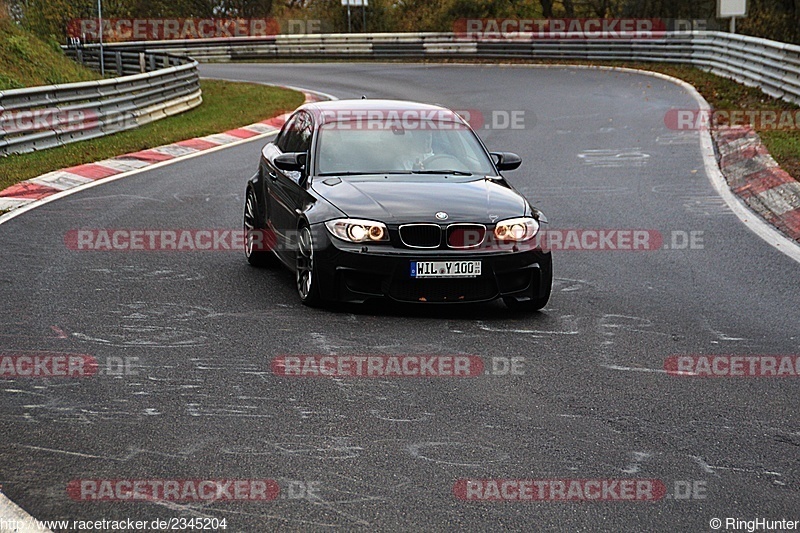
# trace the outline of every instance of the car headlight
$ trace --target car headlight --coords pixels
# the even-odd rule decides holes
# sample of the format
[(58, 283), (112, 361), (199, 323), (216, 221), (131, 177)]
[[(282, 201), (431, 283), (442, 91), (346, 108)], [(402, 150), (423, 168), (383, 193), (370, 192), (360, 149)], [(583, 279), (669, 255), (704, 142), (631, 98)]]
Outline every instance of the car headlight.
[(529, 217), (516, 218), (504, 220), (497, 223), (494, 232), (496, 239), (503, 241), (512, 241), (519, 242), (526, 241), (534, 237), (539, 230), (539, 224), (536, 219)]
[(386, 227), (383, 223), (374, 221), (354, 219), (335, 219), (325, 223), (326, 227), (334, 236), (346, 241), (355, 243), (370, 242), (382, 242), (389, 241), (388, 231)]

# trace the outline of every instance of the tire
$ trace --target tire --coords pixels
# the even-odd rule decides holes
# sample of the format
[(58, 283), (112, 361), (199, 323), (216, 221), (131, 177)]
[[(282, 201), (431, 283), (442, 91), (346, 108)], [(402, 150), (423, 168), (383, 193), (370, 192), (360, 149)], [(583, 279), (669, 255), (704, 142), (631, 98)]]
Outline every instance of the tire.
[(314, 246), (312, 233), (308, 225), (304, 225), (299, 228), (296, 257), (296, 284), (299, 298), (303, 304), (312, 307), (318, 307), (322, 302), (319, 291), (317, 271), (318, 271), (314, 256)]
[[(245, 239), (244, 247), (246, 259), (250, 265), (258, 267), (272, 267), (278, 264), (277, 258), (271, 250), (256, 250), (254, 245), (256, 240), (260, 240), (262, 244), (262, 248), (268, 248), (265, 237), (267, 234), (264, 230), (263, 224), (258, 214), (258, 204), (254, 190), (248, 187), (246, 192), (243, 219), (243, 227)], [(256, 232), (260, 232), (262, 239), (255, 239)]]
[[(504, 303), (510, 310), (522, 312), (531, 312), (540, 310), (546, 306), (550, 298), (552, 287), (552, 266), (541, 281), (546, 287), (545, 295), (540, 297), (531, 297), (531, 299), (523, 301), (519, 301), (511, 297), (503, 298)], [(532, 287), (530, 291), (536, 290), (537, 294), (540, 287)]]

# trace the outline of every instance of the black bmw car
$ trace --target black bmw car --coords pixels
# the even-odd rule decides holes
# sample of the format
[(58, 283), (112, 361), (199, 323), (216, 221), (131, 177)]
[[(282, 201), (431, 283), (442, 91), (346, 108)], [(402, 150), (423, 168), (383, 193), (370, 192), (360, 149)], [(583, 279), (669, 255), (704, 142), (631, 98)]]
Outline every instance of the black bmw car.
[(537, 236), (545, 219), (499, 172), (516, 169), (522, 163), (519, 156), (506, 152), (491, 153), (461, 116), (443, 107), (400, 101), (364, 99), (309, 103), (294, 111), (274, 141), (263, 148), (257, 173), (248, 181), (244, 207), (245, 251), (249, 263), (259, 266), (280, 262), (296, 273), (297, 291), (302, 302), (312, 306), (327, 301), (362, 302), (376, 297), (415, 303), (453, 303), (489, 301), (500, 298), (512, 309), (536, 310), (546, 306), (553, 285), (551, 252), (542, 250)]

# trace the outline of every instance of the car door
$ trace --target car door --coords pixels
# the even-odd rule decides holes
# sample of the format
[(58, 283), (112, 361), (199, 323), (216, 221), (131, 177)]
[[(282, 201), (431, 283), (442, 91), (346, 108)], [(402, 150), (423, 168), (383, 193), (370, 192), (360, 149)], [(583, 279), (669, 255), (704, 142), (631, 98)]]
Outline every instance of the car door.
[(278, 168), (274, 164), (274, 157), (283, 153), (300, 152), (309, 153), (312, 128), (312, 121), (310, 115), (304, 111), (300, 111), (290, 118), (276, 143), (276, 149), (272, 158), (269, 163), (269, 172), (267, 178), (270, 182), (270, 216), (273, 228), (276, 232), (280, 243), (279, 252), (289, 264), (293, 260), (294, 236), (297, 225), (298, 210), (302, 208), (306, 196), (305, 185), (305, 171), (285, 171)]
[(287, 189), (287, 193), (291, 200), (291, 204), (295, 206), (291, 223), (289, 227), (295, 231), (298, 227), (299, 219), (307, 204), (312, 199), (307, 190), (310, 171), (313, 159), (311, 155), (311, 143), (313, 131), (313, 120), (310, 114), (303, 112), (298, 121), (298, 137), (295, 139), (297, 144), (292, 147), (292, 151), (306, 154), (306, 165), (301, 172), (294, 172), (292, 177), (294, 186)]

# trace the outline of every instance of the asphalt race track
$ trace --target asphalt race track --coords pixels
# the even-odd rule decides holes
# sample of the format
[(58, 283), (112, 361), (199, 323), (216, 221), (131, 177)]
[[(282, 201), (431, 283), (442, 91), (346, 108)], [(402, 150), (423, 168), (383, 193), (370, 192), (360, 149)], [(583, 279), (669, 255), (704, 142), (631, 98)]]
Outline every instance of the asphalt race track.
[[(524, 167), (505, 175), (549, 217), (551, 230), (649, 230), (664, 241), (651, 250), (555, 250), (555, 293), (543, 312), (517, 316), (499, 303), (460, 308), (373, 306), (317, 310), (300, 306), (288, 271), (250, 268), (240, 251), (75, 251), (65, 245), (65, 234), (76, 229), (240, 229), (245, 182), (255, 170), (262, 141), (251, 142), (145, 172), (71, 195), (23, 214), (0, 226), (0, 352), (49, 351), (91, 355), (101, 364), (98, 376), (0, 379), (0, 481), (4, 493), (36, 518), (81, 520), (213, 517), (227, 520), (227, 531), (339, 530), (711, 531), (710, 519), (800, 519), (800, 393), (798, 377), (706, 377), (670, 375), (663, 370), (669, 357), (685, 355), (797, 355), (800, 351), (800, 266), (751, 232), (717, 196), (705, 173), (697, 132), (670, 131), (663, 121), (668, 110), (697, 108), (691, 96), (676, 84), (639, 74), (580, 69), (332, 63), (292, 65), (203, 65), (203, 76), (301, 86), (345, 98), (366, 96), (409, 99), (480, 111), (487, 117), (524, 116), (519, 129), (479, 129), (489, 149), (521, 153)], [(302, 378), (274, 376), (270, 361), (282, 355), (410, 355), (478, 355), (489, 373), (469, 378)], [(276, 500), (199, 502), (85, 501), (66, 490), (71, 481), (118, 480), (276, 480), (281, 492)], [(457, 481), (468, 479), (591, 480), (656, 480), (667, 492), (655, 501), (618, 501), (613, 495), (598, 501), (463, 501), (453, 493)], [(514, 376), (506, 367), (512, 357), (520, 359)]]

